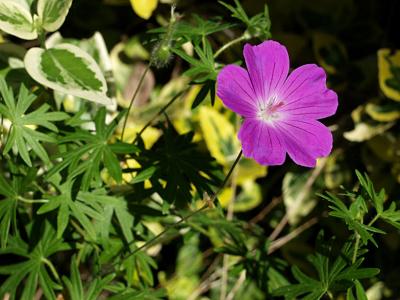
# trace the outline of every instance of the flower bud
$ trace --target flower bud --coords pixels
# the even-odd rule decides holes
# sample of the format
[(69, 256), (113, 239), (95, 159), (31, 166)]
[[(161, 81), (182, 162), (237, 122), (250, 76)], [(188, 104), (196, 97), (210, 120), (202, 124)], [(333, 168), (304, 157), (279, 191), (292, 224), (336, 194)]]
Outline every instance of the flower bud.
[(161, 68), (167, 65), (171, 61), (172, 55), (171, 47), (175, 26), (177, 19), (175, 12), (175, 4), (171, 8), (171, 15), (167, 30), (164, 36), (161, 41), (154, 48), (152, 52), (151, 60), (151, 64), (157, 68)]

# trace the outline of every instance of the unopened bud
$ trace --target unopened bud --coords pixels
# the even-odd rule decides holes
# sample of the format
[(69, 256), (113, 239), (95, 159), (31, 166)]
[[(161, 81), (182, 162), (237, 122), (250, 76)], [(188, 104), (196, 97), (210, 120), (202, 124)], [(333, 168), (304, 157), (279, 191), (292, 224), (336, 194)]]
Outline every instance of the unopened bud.
[(161, 68), (167, 65), (171, 61), (172, 57), (171, 45), (173, 38), (173, 33), (175, 28), (175, 24), (177, 21), (177, 16), (175, 12), (175, 5), (171, 5), (171, 15), (169, 23), (167, 29), (167, 31), (164, 36), (160, 43), (155, 46), (152, 53), (151, 62), (156, 68)]

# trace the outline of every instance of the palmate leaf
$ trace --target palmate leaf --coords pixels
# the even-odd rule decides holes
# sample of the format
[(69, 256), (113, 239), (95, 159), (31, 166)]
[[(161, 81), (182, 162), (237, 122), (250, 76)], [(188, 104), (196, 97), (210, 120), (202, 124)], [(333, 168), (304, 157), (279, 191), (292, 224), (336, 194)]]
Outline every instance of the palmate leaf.
[[(229, 28), (233, 27), (233, 25), (226, 22), (222, 22), (221, 17), (215, 18), (203, 18), (197, 14), (193, 14), (190, 19), (194, 21), (190, 23), (182, 20), (176, 23), (174, 27), (173, 33), (173, 39), (177, 45), (182, 45), (183, 43), (188, 41), (193, 42), (198, 42), (202, 38), (217, 32), (225, 30)], [(154, 29), (148, 31), (149, 34), (158, 34), (162, 35), (166, 33), (168, 29), (165, 27), (162, 27)]]
[(74, 180), (68, 181), (56, 187), (59, 192), (59, 195), (48, 197), (49, 202), (41, 206), (37, 214), (43, 214), (57, 209), (57, 238), (61, 238), (72, 217), (81, 225), (84, 230), (86, 240), (92, 241), (96, 241), (97, 232), (92, 221), (95, 220), (102, 221), (104, 217), (103, 214), (103, 208), (98, 203), (86, 201), (80, 198), (74, 199), (73, 194), (73, 188)]
[[(184, 74), (189, 77), (193, 79), (195, 83), (203, 83), (207, 81), (212, 81), (215, 85), (215, 81), (217, 76), (217, 72), (215, 68), (215, 63), (213, 55), (212, 47), (208, 40), (203, 40), (203, 44), (201, 47), (199, 43), (197, 43), (194, 48), (195, 52), (200, 59), (193, 58), (184, 51), (176, 48), (172, 49), (172, 51), (190, 64), (191, 66)], [(208, 82), (207, 85), (211, 85)]]
[(327, 195), (319, 195), (323, 198), (327, 200), (333, 204), (329, 206), (332, 210), (329, 214), (334, 217), (339, 218), (344, 220), (348, 227), (350, 231), (355, 231), (361, 238), (365, 245), (370, 240), (377, 248), (377, 243), (373, 237), (373, 233), (377, 233), (384, 234), (385, 232), (379, 229), (369, 225), (363, 224), (362, 220), (364, 215), (368, 211), (363, 197), (359, 196), (356, 199), (350, 206), (349, 208), (337, 197), (331, 193), (327, 193)]
[(107, 126), (105, 122), (106, 112), (105, 108), (101, 108), (95, 116), (95, 125), (96, 129), (94, 133), (77, 128), (75, 132), (69, 133), (63, 138), (59, 142), (67, 145), (67, 150), (60, 155), (62, 161), (51, 169), (47, 175), (48, 178), (68, 167), (68, 178), (73, 179), (82, 174), (81, 186), (82, 190), (87, 190), (93, 181), (98, 187), (101, 183), (100, 172), (102, 165), (106, 168), (111, 176), (119, 183), (122, 179), (122, 171), (118, 160), (116, 154), (133, 152), (138, 150), (135, 146), (120, 142), (113, 144), (108, 143), (124, 113), (122, 112)]
[(69, 278), (65, 276), (62, 278), (68, 291), (69, 299), (74, 300), (79, 300), (83, 299), (88, 300), (94, 300), (99, 299), (100, 294), (104, 291), (108, 284), (112, 281), (115, 276), (114, 274), (110, 274), (103, 278), (96, 278), (89, 283), (85, 290), (80, 274), (77, 260), (74, 255), (71, 260), (70, 266), (70, 270), (71, 274)]
[(0, 238), (1, 248), (4, 248), (7, 244), (9, 234), (12, 221), (16, 213), (17, 205), (17, 199), (18, 195), (11, 185), (10, 185), (2, 175), (0, 175), (0, 195), (2, 195), (6, 198), (0, 201)]
[[(167, 127), (162, 126), (163, 134), (161, 138), (154, 144), (150, 150), (146, 150), (143, 145), (140, 146), (142, 151), (141, 155), (135, 157), (141, 166), (139, 172), (154, 166), (156, 169), (150, 179), (152, 185), (152, 189), (160, 195), (163, 199), (169, 203), (175, 203), (181, 206), (190, 202), (193, 198), (192, 191), (195, 190), (201, 198), (204, 192), (212, 194), (212, 186), (217, 186), (221, 181), (219, 176), (220, 168), (213, 158), (208, 154), (198, 151), (198, 144), (192, 142), (193, 131), (180, 136), (169, 121)], [(160, 184), (163, 181), (167, 183), (164, 185)]]
[[(292, 269), (292, 273), (298, 283), (281, 287), (272, 292), (274, 296), (283, 296), (287, 299), (297, 299), (318, 300), (328, 293), (332, 296), (334, 292), (345, 290), (352, 287), (358, 279), (372, 278), (379, 273), (379, 269), (373, 268), (360, 268), (364, 258), (359, 258), (353, 263), (351, 263), (351, 257), (354, 249), (351, 243), (346, 243), (339, 254), (335, 255), (330, 251), (327, 253), (318, 253), (309, 257), (309, 260), (317, 272), (317, 278), (311, 277), (302, 272), (296, 265)], [(336, 259), (332, 262), (330, 257), (336, 257)]]
[(271, 30), (271, 20), (270, 20), (268, 7), (269, 6), (265, 5), (264, 12), (256, 15), (252, 17), (249, 17), (243, 8), (239, 0), (234, 0), (236, 6), (235, 7), (220, 0), (219, 3), (227, 8), (232, 13), (232, 17), (237, 19), (246, 25), (247, 29), (245, 34), (249, 35), (249, 37), (257, 37), (263, 40), (267, 39), (271, 37), (270, 28)]
[(191, 24), (186, 22), (179, 22), (176, 27), (174, 34), (178, 37), (183, 36), (190, 36), (192, 39), (197, 36), (200, 37), (205, 37), (209, 35), (229, 28), (233, 26), (233, 25), (226, 22), (222, 23), (220, 19), (216, 19), (204, 18), (196, 14), (192, 14), (191, 20), (195, 23)]
[(132, 231), (134, 218), (128, 209), (126, 200), (121, 197), (115, 197), (106, 195), (104, 190), (98, 190), (97, 191), (85, 192), (80, 192), (77, 197), (77, 199), (85, 203), (96, 203), (102, 207), (103, 211), (103, 218), (96, 225), (96, 230), (97, 228), (104, 244), (109, 242), (109, 238), (110, 232), (112, 228), (112, 218), (115, 216), (118, 222), (119, 227), (127, 243), (131, 244), (134, 238)]
[[(0, 250), (0, 256), (12, 254), (25, 258), (22, 262), (10, 265), (5, 265), (0, 267), (0, 274), (8, 277), (0, 287), (0, 296), (2, 299), (7, 292), (10, 296), (10, 299), (16, 299), (29, 300), (33, 299), (37, 289), (40, 285), (44, 295), (48, 299), (55, 299), (56, 297), (54, 290), (61, 289), (61, 286), (53, 280), (59, 281), (58, 275), (56, 270), (52, 264), (49, 258), (56, 253), (69, 250), (70, 246), (55, 237), (55, 231), (47, 221), (41, 224), (31, 224), (28, 229), (29, 235), (29, 240), (34, 241), (36, 236), (40, 236), (40, 240), (34, 246), (27, 243), (19, 237), (11, 237), (7, 248)], [(18, 296), (17, 291), (18, 287), (22, 287), (22, 295)]]
[(19, 201), (19, 196), (31, 190), (31, 183), (36, 177), (36, 169), (31, 168), (22, 176), (12, 175), (10, 180), (6, 179), (1, 173), (0, 176), (0, 193), (4, 198), (0, 202), (0, 244), (1, 248), (6, 248), (9, 236), (14, 233), (18, 233), (18, 224), (15, 222), (20, 219), (17, 218), (17, 212)]
[(387, 210), (384, 209), (384, 203), (386, 196), (385, 190), (381, 189), (378, 193), (375, 189), (372, 182), (367, 174), (362, 174), (356, 170), (356, 174), (361, 185), (362, 190), (361, 193), (364, 194), (367, 199), (369, 199), (372, 204), (375, 208), (377, 214), (375, 219), (381, 219), (390, 224), (398, 229), (400, 228), (400, 210), (397, 209), (395, 202), (391, 202)]
[(48, 112), (51, 106), (44, 104), (32, 112), (28, 113), (28, 110), (36, 98), (34, 94), (29, 93), (25, 86), (21, 85), (17, 101), (15, 98), (12, 89), (8, 87), (3, 77), (0, 77), (0, 91), (4, 104), (0, 102), (0, 114), (11, 122), (11, 127), (8, 134), (7, 141), (4, 147), (3, 154), (7, 154), (13, 147), (16, 150), (27, 165), (32, 167), (32, 161), (30, 155), (31, 150), (42, 160), (47, 163), (49, 159), (48, 155), (41, 142), (56, 143), (56, 139), (52, 136), (30, 128), (29, 126), (42, 127), (54, 132), (58, 132), (57, 126), (52, 123), (55, 121), (59, 121), (67, 119), (68, 115), (62, 112)]

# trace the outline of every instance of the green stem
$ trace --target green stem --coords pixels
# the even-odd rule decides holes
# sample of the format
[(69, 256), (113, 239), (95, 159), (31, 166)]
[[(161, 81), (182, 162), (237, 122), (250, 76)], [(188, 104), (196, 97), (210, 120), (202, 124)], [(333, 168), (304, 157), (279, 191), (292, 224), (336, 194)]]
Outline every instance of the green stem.
[(149, 120), (136, 136), (134, 142), (133, 140), (133, 145), (137, 140), (142, 134), (152, 123), (155, 119), (161, 115), (178, 99), (188, 90), (190, 89), (188, 88), (183, 91), (182, 91), (177, 94), (165, 105)]
[(4, 125), (3, 127), (4, 120), (3, 115), (1, 115), (0, 120), (0, 125), (1, 129), (0, 136), (0, 144), (2, 144), (1, 142), (3, 141), (4, 131)]
[(217, 51), (214, 55), (214, 59), (215, 59), (223, 52), (230, 47), (242, 41), (246, 40), (246, 37), (243, 35), (231, 41), (224, 45), (218, 50)]
[(123, 126), (121, 136), (121, 141), (123, 141), (123, 139), (127, 122), (131, 109), (135, 100), (144, 81), (146, 75), (150, 68), (151, 63), (149, 63), (143, 73), (140, 79), (136, 89), (132, 97), (129, 105), (128, 110), (126, 114)]
[(51, 272), (55, 278), (59, 281), (60, 281), (60, 279), (58, 274), (53, 264), (48, 259), (43, 257), (41, 260), (48, 266)]
[(355, 242), (353, 255), (352, 260), (353, 265), (356, 262), (357, 256), (360, 240), (360, 236), (357, 232), (356, 234), (356, 238)]
[(41, 199), (37, 200), (33, 199), (28, 199), (21, 196), (17, 196), (19, 197), (17, 199), (22, 202), (30, 204), (41, 203), (47, 203), (50, 201), (46, 199)]
[[(196, 211), (192, 212), (186, 216), (181, 218), (179, 221), (167, 227), (161, 232), (152, 238), (144, 244), (126, 255), (123, 259), (124, 260), (142, 250), (148, 247), (165, 234), (170, 230), (176, 227), (189, 219), (195, 215), (205, 210), (209, 207), (209, 204), (207, 203)], [(219, 193), (220, 193), (227, 183), (230, 177), (241, 158), (242, 154), (242, 151), (240, 151), (236, 159), (232, 165), (226, 176), (224, 180), (217, 190), (213, 195), (211, 198), (211, 202), (214, 202)]]
[(371, 226), (379, 219), (380, 215), (378, 213), (368, 224), (367, 226)]

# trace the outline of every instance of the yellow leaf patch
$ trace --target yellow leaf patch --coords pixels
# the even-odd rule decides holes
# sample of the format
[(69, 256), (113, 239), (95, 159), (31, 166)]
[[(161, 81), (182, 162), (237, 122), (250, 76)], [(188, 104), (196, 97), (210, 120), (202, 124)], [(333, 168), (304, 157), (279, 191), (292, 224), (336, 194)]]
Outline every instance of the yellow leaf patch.
[(386, 97), (396, 101), (400, 101), (400, 88), (395, 88), (396, 84), (400, 87), (400, 81), (393, 73), (393, 69), (397, 68), (398, 71), (400, 68), (400, 51), (398, 50), (391, 54), (391, 50), (387, 48), (378, 50), (378, 61), (379, 77), (379, 81), (380, 87)]
[(158, 3), (158, 0), (130, 0), (133, 9), (137, 15), (146, 20), (150, 18), (153, 12), (156, 8)]

